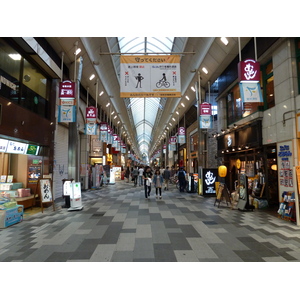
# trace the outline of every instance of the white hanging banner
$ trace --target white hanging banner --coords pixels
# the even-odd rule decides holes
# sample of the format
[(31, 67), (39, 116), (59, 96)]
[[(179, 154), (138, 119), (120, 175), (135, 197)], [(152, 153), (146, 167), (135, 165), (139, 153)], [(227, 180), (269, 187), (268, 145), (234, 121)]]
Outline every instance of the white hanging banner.
[(260, 85), (259, 83), (251, 82), (241, 82), (240, 85), (240, 91), (243, 102), (263, 102), (263, 100)]
[(136, 97), (181, 97), (180, 72), (180, 55), (157, 55), (153, 56), (149, 55), (143, 56), (144, 55), (136, 56), (126, 56), (124, 55), (120, 57), (120, 89), (121, 87), (120, 96), (125, 98)]

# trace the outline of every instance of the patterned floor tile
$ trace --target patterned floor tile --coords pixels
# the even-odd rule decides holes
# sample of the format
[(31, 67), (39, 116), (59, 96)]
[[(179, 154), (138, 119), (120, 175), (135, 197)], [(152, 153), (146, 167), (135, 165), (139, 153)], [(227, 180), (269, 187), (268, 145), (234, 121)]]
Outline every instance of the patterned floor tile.
[(22, 262), (288, 262), (300, 261), (300, 228), (293, 224), (277, 218), (276, 213), (263, 210), (255, 210), (251, 212), (241, 212), (222, 205), (218, 208), (214, 204), (215, 199), (203, 197), (196, 194), (180, 193), (174, 186), (170, 186), (169, 191), (163, 191), (163, 199), (155, 199), (155, 194), (152, 189), (150, 199), (145, 199), (143, 187), (135, 187), (120, 180), (114, 185), (107, 185), (98, 190), (89, 190), (82, 193), (83, 210), (70, 212), (62, 207), (64, 203), (56, 201), (56, 212), (50, 207), (33, 215), (27, 214), (24, 221), (4, 229), (0, 229), (0, 262), (7, 262), (17, 261)]

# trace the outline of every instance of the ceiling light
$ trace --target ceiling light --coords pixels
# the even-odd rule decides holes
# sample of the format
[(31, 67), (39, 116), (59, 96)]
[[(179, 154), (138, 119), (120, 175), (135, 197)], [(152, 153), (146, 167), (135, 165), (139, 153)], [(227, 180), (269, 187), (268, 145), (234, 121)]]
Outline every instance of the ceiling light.
[(228, 41), (226, 37), (221, 37), (220, 39), (225, 46), (227, 46), (229, 42)]
[(9, 54), (9, 57), (13, 59), (14, 60), (21, 60), (21, 55), (19, 54)]
[(106, 107), (110, 106), (110, 103), (107, 103)]
[(179, 115), (179, 113), (180, 112), (176, 111), (176, 114)]
[(81, 48), (77, 48), (76, 53), (75, 51), (75, 55), (77, 55), (81, 52)]
[(116, 112), (114, 111), (110, 114), (112, 115)]
[(184, 103), (181, 103), (181, 106), (184, 107), (185, 107)]
[(102, 90), (99, 95), (100, 96), (102, 96), (104, 92)]
[(170, 126), (172, 126), (172, 123), (169, 123)]
[(115, 120), (117, 118), (117, 114), (114, 118)]
[(206, 74), (208, 74), (208, 70), (204, 67), (203, 66), (202, 71)]
[(186, 94), (185, 98), (188, 100), (190, 100), (190, 99)]
[(191, 86), (192, 91), (195, 92), (196, 91), (194, 87), (195, 86)]
[(92, 74), (89, 79), (90, 80), (94, 79), (95, 78), (95, 74)]
[(116, 123), (119, 124), (121, 122), (119, 121)]

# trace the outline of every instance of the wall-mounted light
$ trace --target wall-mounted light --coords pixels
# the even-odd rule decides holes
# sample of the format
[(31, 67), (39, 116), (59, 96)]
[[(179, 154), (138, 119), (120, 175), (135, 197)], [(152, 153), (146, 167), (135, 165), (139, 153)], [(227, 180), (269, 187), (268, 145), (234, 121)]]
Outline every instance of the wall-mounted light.
[(237, 124), (233, 124), (234, 129), (236, 129), (238, 127)]

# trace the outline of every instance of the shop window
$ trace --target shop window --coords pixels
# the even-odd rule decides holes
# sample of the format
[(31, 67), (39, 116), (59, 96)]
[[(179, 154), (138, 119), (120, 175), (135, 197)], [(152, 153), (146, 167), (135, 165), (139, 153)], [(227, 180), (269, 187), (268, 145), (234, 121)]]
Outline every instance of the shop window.
[(46, 118), (48, 117), (49, 111), (47, 98), (49, 81), (40, 71), (37, 67), (32, 64), (23, 57), (8, 44), (4, 40), (0, 39), (0, 95), (7, 99), (28, 109)]
[(267, 109), (275, 106), (274, 84), (273, 68), (273, 64), (272, 61), (271, 61), (266, 64), (267, 65), (262, 66), (262, 74), (261, 87), (263, 88), (264, 108)]

